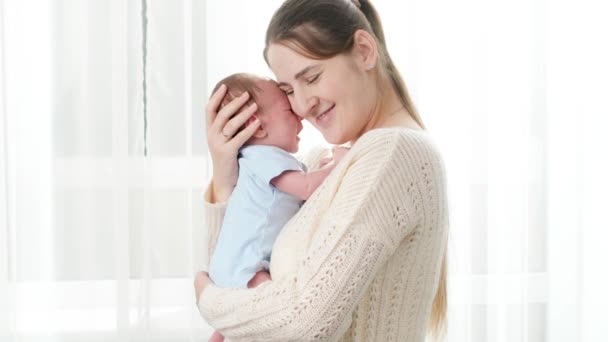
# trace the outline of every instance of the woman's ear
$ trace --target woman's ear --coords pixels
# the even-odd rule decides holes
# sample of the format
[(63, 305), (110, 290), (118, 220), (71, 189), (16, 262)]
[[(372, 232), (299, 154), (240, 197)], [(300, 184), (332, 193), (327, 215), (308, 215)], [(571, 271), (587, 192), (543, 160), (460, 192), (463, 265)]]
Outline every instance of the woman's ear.
[(354, 34), (354, 38), (353, 53), (358, 65), (364, 70), (370, 70), (376, 67), (378, 59), (378, 48), (377, 43), (374, 37), (368, 32), (359, 28)]

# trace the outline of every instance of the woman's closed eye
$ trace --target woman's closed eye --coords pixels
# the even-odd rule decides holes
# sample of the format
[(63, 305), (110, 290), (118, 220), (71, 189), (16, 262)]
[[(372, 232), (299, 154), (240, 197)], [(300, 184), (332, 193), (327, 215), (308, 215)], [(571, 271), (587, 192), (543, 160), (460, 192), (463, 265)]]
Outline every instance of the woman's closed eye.
[(318, 81), (321, 74), (319, 74), (321, 73), (317, 74), (311, 77), (306, 80), (307, 84), (309, 84), (309, 85), (314, 83)]
[[(306, 83), (309, 85), (316, 83), (320, 78), (321, 73), (318, 73), (306, 79)], [(288, 96), (293, 95), (293, 89), (289, 88), (285, 88), (281, 87), (281, 92), (282, 90), (284, 94)]]

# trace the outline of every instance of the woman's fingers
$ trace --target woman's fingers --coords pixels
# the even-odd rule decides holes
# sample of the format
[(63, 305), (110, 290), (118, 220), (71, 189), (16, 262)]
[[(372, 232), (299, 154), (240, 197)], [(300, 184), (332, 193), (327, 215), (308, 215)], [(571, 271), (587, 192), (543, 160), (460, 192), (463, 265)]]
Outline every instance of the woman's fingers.
[[(224, 127), (226, 123), (248, 100), (250, 96), (246, 91), (238, 97), (232, 100), (226, 105), (220, 109), (215, 118), (213, 122), (214, 129), (218, 132), (223, 132)], [(230, 136), (228, 133), (224, 135)]]
[(237, 134), (231, 139), (230, 143), (234, 144), (240, 148), (243, 144), (244, 146), (245, 142), (251, 138), (260, 125), (260, 121), (257, 117), (254, 121)]
[(231, 137), (237, 132), (257, 110), (257, 104), (254, 103), (249, 106), (237, 114), (231, 119), (227, 122), (221, 130), (221, 132), (224, 136)]
[(210, 128), (216, 118), (218, 109), (226, 93), (226, 87), (223, 83), (214, 94), (210, 98), (206, 108), (206, 118), (207, 128)]

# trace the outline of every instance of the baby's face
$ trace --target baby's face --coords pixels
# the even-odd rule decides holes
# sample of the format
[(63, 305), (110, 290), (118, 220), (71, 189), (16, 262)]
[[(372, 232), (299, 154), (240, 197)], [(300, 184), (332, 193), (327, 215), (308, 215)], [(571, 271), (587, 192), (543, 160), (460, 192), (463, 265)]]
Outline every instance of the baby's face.
[(281, 148), (291, 153), (297, 152), (300, 138), (297, 136), (303, 127), (300, 118), (292, 112), (290, 104), (286, 95), (278, 87), (274, 81), (264, 81), (259, 84), (261, 91), (257, 94), (258, 116), (264, 129), (265, 129), (268, 135), (265, 139), (264, 143)]

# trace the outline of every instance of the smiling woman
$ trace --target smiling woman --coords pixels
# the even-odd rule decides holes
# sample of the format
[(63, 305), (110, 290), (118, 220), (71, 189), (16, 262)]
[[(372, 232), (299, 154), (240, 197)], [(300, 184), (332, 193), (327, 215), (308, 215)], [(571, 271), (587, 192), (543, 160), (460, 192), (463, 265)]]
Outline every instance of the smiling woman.
[[(368, 1), (360, 1), (358, 7), (347, 1), (324, 0), (310, 1), (288, 0), (275, 13), (267, 31), (265, 57), (288, 99), (294, 113), (313, 124), (331, 144), (349, 144), (351, 149), (314, 194), (280, 232), (273, 247), (270, 271), (273, 279), (254, 289), (241, 290), (206, 282), (205, 275), (197, 276), (197, 299), (201, 313), (209, 323), (230, 339), (278, 341), (311, 339), (351, 341), (424, 341), (428, 323), (434, 336), (441, 336), (446, 312), (446, 279), (445, 256), (448, 227), (445, 174), (440, 154), (427, 133), (422, 130), (422, 124), (386, 49), (382, 28), (374, 8)], [(217, 101), (224, 93), (216, 92), (207, 106), (208, 140), (216, 169), (207, 198), (209, 230), (217, 232), (221, 227), (217, 223), (235, 216), (231, 206), (240, 189), (238, 184), (231, 196), (233, 186), (227, 178), (236, 168), (236, 160), (225, 159), (241, 146), (217, 132), (233, 124), (238, 102), (218, 110)], [(225, 200), (215, 193), (230, 197), (225, 216), (221, 205), (213, 202)], [(222, 224), (217, 243), (221, 245), (224, 228)], [(239, 158), (239, 175), (244, 170)], [(390, 304), (380, 299), (391, 296)]]
[[(207, 268), (207, 218), (213, 218), (201, 195), (212, 171), (206, 143), (203, 108), (216, 81), (224, 75), (245, 71), (276, 79), (263, 58), (265, 30), (282, 0), (193, 1), (56, 0), (49, 2), (0, 0), (0, 341), (202, 341), (213, 332), (193, 304), (192, 273)], [(387, 44), (429, 132), (445, 160), (450, 204), (448, 341), (511, 341), (584, 342), (607, 341), (608, 275), (603, 270), (608, 259), (606, 202), (608, 165), (606, 156), (608, 117), (608, 61), (606, 2), (591, 0), (513, 0), (506, 2), (471, 0), (375, 0), (374, 4), (382, 16)], [(325, 144), (324, 136), (304, 118), (300, 147), (303, 156)], [(277, 269), (295, 268), (297, 246), (284, 249), (274, 262)], [(318, 95), (323, 111), (348, 105), (335, 96), (340, 89), (331, 89), (327, 96)], [(314, 88), (328, 81), (325, 69), (317, 80), (315, 69), (305, 78)], [(366, 306), (391, 303), (391, 296), (367, 302)], [(293, 73), (281, 80), (298, 87)], [(301, 229), (298, 245), (306, 241), (308, 231)], [(306, 264), (318, 265), (322, 260), (313, 256)], [(356, 260), (359, 268), (369, 264), (364, 257)], [(368, 148), (382, 150), (385, 140)], [(316, 239), (309, 244), (314, 249), (324, 241)], [(342, 224), (347, 212), (332, 222)], [(328, 274), (332, 279), (342, 276), (341, 272)]]
[[(593, 248), (593, 241), (603, 241), (607, 236), (592, 229), (602, 222), (593, 206), (582, 206), (607, 189), (607, 183), (595, 170), (605, 170), (608, 164), (604, 158), (594, 159), (590, 152), (599, 146), (591, 142), (604, 139), (593, 128), (605, 127), (606, 107), (595, 94), (606, 85), (597, 81), (607, 72), (598, 59), (606, 54), (605, 47), (567, 39), (576, 36), (599, 40), (605, 24), (596, 15), (602, 6), (588, 2), (580, 6), (520, 0), (506, 6), (467, 1), (456, 4), (445, 1), (376, 2), (387, 26), (386, 37), (395, 61), (404, 71), (425, 121), (446, 158), (451, 196), (451, 248), (450, 327), (447, 339), (468, 341), (509, 340), (553, 341), (594, 340), (589, 336), (606, 336), (604, 325), (591, 323), (601, 316), (596, 309), (608, 305), (606, 295), (594, 284), (605, 284), (608, 279), (589, 268), (580, 269), (581, 262), (596, 264), (601, 249)], [(297, 101), (292, 107), (311, 108), (312, 118), (338, 107), (340, 101), (321, 95), (310, 103), (298, 98), (327, 79), (313, 68), (298, 84), (294, 76), (305, 67), (277, 81), (283, 82), (283, 89)], [(590, 55), (595, 63), (583, 63), (561, 42), (563, 38)], [(563, 75), (576, 84), (588, 84), (593, 86), (574, 90), (557, 84)], [(576, 28), (560, 24), (565, 16), (580, 23)], [(581, 296), (581, 288), (595, 289), (593, 296)], [(586, 122), (575, 120), (568, 112), (581, 114)], [(583, 110), (576, 103), (594, 103)], [(590, 71), (584, 74), (573, 72), (581, 68)], [(574, 219), (585, 213), (585, 222)], [(290, 94), (298, 86), (302, 87), (300, 93)], [(566, 15), (569, 7), (576, 15)], [(349, 87), (353, 84), (341, 84), (336, 87)], [(316, 59), (309, 66), (319, 65)], [(600, 237), (589, 240), (583, 236)]]
[[(274, 44), (269, 47), (267, 54), (268, 63), (274, 71), (281, 88), (289, 96), (294, 112), (304, 118), (322, 133), (327, 143), (336, 144), (354, 140), (356, 135), (360, 132), (362, 124), (369, 122), (371, 113), (378, 104), (373, 101), (378, 96), (378, 90), (375, 86), (375, 80), (371, 73), (359, 72), (352, 72), (356, 67), (354, 59), (344, 56), (340, 56), (326, 60), (319, 60), (306, 57), (286, 46), (281, 44)], [(336, 99), (344, 99), (346, 94), (353, 94), (352, 99), (365, 99), (365, 101), (341, 102), (336, 108)], [(312, 96), (311, 92), (323, 95), (317, 96)]]

